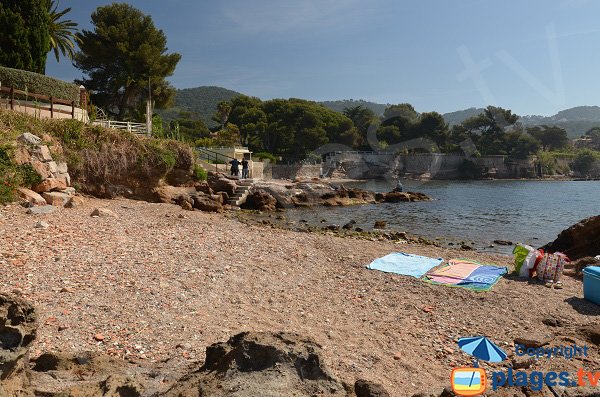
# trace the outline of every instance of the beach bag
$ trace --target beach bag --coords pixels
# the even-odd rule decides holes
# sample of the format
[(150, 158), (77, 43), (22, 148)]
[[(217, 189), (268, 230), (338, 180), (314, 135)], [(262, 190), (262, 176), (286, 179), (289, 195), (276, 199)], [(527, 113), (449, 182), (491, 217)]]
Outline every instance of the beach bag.
[(527, 257), (532, 253), (536, 251), (534, 248), (528, 245), (521, 244), (517, 244), (513, 250), (514, 259), (515, 267), (515, 272), (521, 276), (528, 277), (530, 272), (523, 274), (522, 269), (523, 269), (523, 265)]
[(533, 277), (537, 267), (543, 258), (544, 254), (543, 250), (534, 250), (529, 253), (523, 262), (519, 274), (520, 277)]
[(562, 275), (564, 269), (565, 263), (569, 261), (565, 254), (558, 252), (553, 254), (546, 253), (540, 261), (537, 267), (536, 271), (538, 279), (544, 282), (552, 281), (553, 282), (558, 282)]

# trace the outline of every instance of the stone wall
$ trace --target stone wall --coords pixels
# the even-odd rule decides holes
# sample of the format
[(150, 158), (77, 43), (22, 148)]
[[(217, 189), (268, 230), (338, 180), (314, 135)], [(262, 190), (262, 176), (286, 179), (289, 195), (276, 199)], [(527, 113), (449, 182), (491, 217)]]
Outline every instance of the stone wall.
[(263, 176), (266, 179), (285, 179), (308, 178), (319, 178), (321, 173), (321, 164), (313, 165), (285, 165), (265, 163), (264, 165)]
[(464, 160), (472, 161), (481, 171), (484, 176), (496, 178), (512, 178), (535, 177), (535, 157), (524, 160), (510, 160), (505, 156), (485, 156), (477, 158), (472, 158), (459, 154), (442, 154), (438, 153), (408, 154), (379, 153), (375, 152), (367, 153), (350, 152), (348, 153), (339, 153), (328, 158), (323, 167), (324, 173), (333, 168), (343, 170), (348, 178), (359, 179), (366, 179), (381, 178), (391, 176), (408, 176), (420, 178), (443, 179), (457, 179), (461, 177), (460, 167)]

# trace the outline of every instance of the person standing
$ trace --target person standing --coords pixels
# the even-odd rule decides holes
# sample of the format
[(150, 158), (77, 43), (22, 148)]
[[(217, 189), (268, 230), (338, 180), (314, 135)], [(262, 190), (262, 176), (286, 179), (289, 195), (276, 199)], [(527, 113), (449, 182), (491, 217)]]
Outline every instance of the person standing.
[(239, 162), (238, 160), (234, 158), (234, 159), (230, 161), (231, 167), (231, 176), (239, 176)]
[(242, 167), (242, 179), (243, 179), (249, 178), (249, 162), (244, 158), (241, 163)]

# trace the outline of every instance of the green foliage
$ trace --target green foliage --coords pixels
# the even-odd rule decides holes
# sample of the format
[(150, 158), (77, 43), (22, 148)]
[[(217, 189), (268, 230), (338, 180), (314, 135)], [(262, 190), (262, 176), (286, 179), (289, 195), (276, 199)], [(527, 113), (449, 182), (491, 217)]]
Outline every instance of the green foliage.
[(589, 149), (584, 149), (579, 151), (575, 158), (574, 163), (573, 161), (572, 169), (580, 175), (586, 177), (592, 176), (596, 176), (599, 172), (600, 153), (593, 151)]
[(592, 148), (596, 150), (600, 150), (600, 127), (595, 127), (588, 130), (585, 135), (591, 137), (592, 143), (591, 141)]
[(58, 12), (59, 0), (51, 0), (48, 5), (49, 23), (48, 27), (49, 31), (49, 36), (51, 48), (58, 63), (60, 59), (58, 55), (62, 54), (72, 60), (75, 53), (75, 45), (76, 39), (75, 34), (77, 31), (77, 23), (76, 23), (69, 19), (61, 20), (65, 15), (71, 11), (70, 7)]
[(275, 164), (277, 161), (277, 157), (270, 153), (266, 152), (259, 152), (253, 154), (253, 158), (261, 160), (267, 160), (272, 163)]
[(13, 161), (13, 147), (9, 145), (0, 145), (0, 204), (4, 204), (15, 200), (17, 196), (17, 188), (21, 186), (29, 188), (33, 185), (40, 183), (43, 178), (34, 170), (30, 164), (17, 165)]
[(207, 148), (209, 147), (216, 146), (216, 142), (215, 139), (211, 138), (200, 138), (194, 141), (194, 145), (197, 147), (203, 147)]
[(530, 127), (526, 129), (529, 134), (540, 142), (544, 151), (551, 150), (559, 150), (568, 146), (570, 141), (565, 130), (562, 128), (554, 126), (545, 126), (540, 126)]
[(206, 181), (208, 176), (208, 172), (202, 167), (200, 165), (196, 164), (193, 169), (193, 176), (195, 180), (200, 181)]
[(55, 136), (60, 139), (63, 144), (73, 149), (78, 150), (91, 147), (92, 144), (88, 136), (83, 132), (85, 125), (82, 121), (68, 119), (57, 123), (51, 123), (51, 133)]
[(359, 107), (366, 109), (370, 111), (378, 117), (382, 115), (387, 107), (391, 105), (389, 105), (376, 103), (363, 100), (358, 100), (351, 99), (347, 100), (325, 101), (319, 103), (324, 106), (331, 110), (342, 113), (345, 113), (345, 109)]
[(0, 4), (0, 65), (12, 68), (26, 70), (44, 74), (47, 54), (50, 49), (48, 4), (50, 0), (3, 0)]
[(411, 104), (402, 104), (390, 106), (384, 113), (384, 119), (377, 130), (377, 136), (380, 142), (383, 141), (390, 145), (396, 145), (404, 143), (410, 145), (409, 141), (418, 139), (427, 140), (417, 144), (418, 148), (409, 149), (415, 151), (423, 150), (430, 151), (433, 145), (433, 151), (439, 151), (439, 147), (443, 147), (449, 144), (450, 130), (442, 115), (436, 112), (429, 112), (418, 114)]
[(341, 143), (352, 146), (358, 143), (360, 139), (360, 135), (350, 119), (343, 115), (330, 110), (315, 102), (298, 99), (276, 99), (264, 102), (259, 99), (245, 96), (239, 96), (230, 101), (232, 109), (228, 119), (230, 123), (237, 125), (239, 129), (241, 142), (248, 145), (254, 152), (268, 152), (292, 161), (302, 160), (312, 151), (327, 143)]
[(149, 95), (148, 88), (150, 84), (152, 98), (157, 109), (167, 107), (172, 101), (175, 91), (165, 79), (172, 75), (181, 56), (175, 53), (167, 55), (166, 38), (163, 32), (155, 27), (151, 17), (144, 14), (136, 8), (124, 3), (114, 3), (110, 5), (98, 7), (92, 14), (93, 31), (84, 30), (77, 35), (80, 51), (75, 55), (74, 62), (75, 66), (84, 72), (88, 77), (81, 82), (94, 93), (93, 98), (95, 103), (120, 120), (131, 119), (141, 120), (145, 111), (145, 103)]
[(4, 67), (0, 66), (0, 81), (4, 87), (13, 87), (17, 89), (43, 95), (52, 96), (56, 98), (74, 101), (79, 105), (80, 95), (80, 91), (79, 86), (36, 73)]
[(225, 147), (234, 146), (240, 146), (240, 133), (239, 129), (236, 125), (228, 122), (224, 129), (217, 131), (217, 135), (215, 139), (215, 144), (218, 146), (227, 146)]
[(152, 135), (158, 137), (162, 137), (164, 132), (163, 123), (163, 121), (160, 115), (156, 114), (155, 113), (152, 117)]

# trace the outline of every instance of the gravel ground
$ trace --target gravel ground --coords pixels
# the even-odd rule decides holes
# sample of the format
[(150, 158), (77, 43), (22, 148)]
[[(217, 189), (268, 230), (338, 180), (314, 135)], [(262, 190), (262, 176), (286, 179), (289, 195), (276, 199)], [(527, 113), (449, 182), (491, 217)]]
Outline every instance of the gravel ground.
[[(205, 347), (241, 331), (291, 331), (312, 337), (324, 348), (327, 364), (337, 376), (351, 382), (360, 377), (382, 383), (393, 396), (404, 396), (421, 390), (439, 390), (447, 385), (451, 366), (469, 365), (470, 359), (457, 349), (455, 341), (459, 336), (487, 335), (510, 352), (515, 337), (554, 335), (554, 345), (584, 343), (576, 329), (583, 325), (598, 325), (599, 307), (583, 301), (581, 281), (565, 276), (565, 289), (556, 291), (534, 283), (508, 278), (501, 280), (491, 292), (483, 293), (431, 285), (415, 279), (367, 270), (363, 267), (372, 260), (395, 250), (448, 259), (461, 257), (510, 266), (510, 257), (435, 247), (335, 237), (246, 225), (221, 215), (184, 211), (173, 205), (131, 201), (87, 199), (82, 206), (43, 216), (26, 215), (23, 207), (12, 205), (0, 208), (0, 283), (2, 291), (16, 291), (35, 303), (39, 310), (40, 326), (32, 354), (36, 356), (45, 351), (99, 351), (134, 361), (186, 363), (203, 362)], [(541, 368), (600, 368), (600, 358), (596, 349), (583, 361), (546, 360), (536, 364)], [(89, 217), (93, 209), (100, 207), (111, 209), (117, 216)], [(550, 327), (541, 322), (548, 319), (558, 319), (562, 327)], [(39, 219), (50, 224), (46, 229), (34, 227)]]

